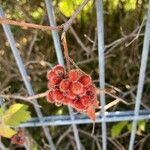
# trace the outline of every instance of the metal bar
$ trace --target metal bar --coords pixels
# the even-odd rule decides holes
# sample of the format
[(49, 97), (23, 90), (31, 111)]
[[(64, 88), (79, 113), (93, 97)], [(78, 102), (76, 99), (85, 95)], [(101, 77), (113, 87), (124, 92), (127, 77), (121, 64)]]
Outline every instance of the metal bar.
[[(64, 61), (62, 52), (61, 47), (60, 41), (58, 33), (58, 31), (56, 31), (52, 30), (52, 35), (53, 39), (56, 52), (58, 63), (62, 65), (63, 67), (64, 65)], [(49, 22), (51, 26), (56, 26), (56, 21), (53, 8), (52, 3), (52, 1), (50, 0), (45, 0), (46, 7), (48, 15)]]
[[(71, 125), (72, 123), (77, 124), (91, 124), (92, 122), (87, 116), (83, 115), (77, 115), (75, 116), (75, 120), (71, 120), (70, 116), (66, 115), (67, 116), (63, 115), (64, 116), (55, 116), (43, 117), (43, 124), (40, 122), (39, 118), (33, 118), (29, 121), (20, 125), (22, 127), (37, 127), (43, 125), (45, 126), (54, 126), (67, 125)], [(134, 116), (134, 111), (128, 111), (124, 113), (125, 112), (111, 112), (107, 114), (106, 115), (105, 121), (108, 122), (115, 122), (124, 121), (139, 120), (150, 119), (150, 111), (147, 111), (143, 110), (142, 112), (141, 110), (138, 116)], [(96, 123), (102, 123), (103, 121), (103, 120), (102, 116), (97, 116)]]
[[(136, 98), (136, 102), (134, 112), (135, 117), (137, 117), (139, 114), (140, 107), (142, 94), (143, 92), (144, 82), (146, 70), (147, 62), (148, 58), (148, 54), (150, 46), (150, 0), (149, 2), (148, 9), (148, 13), (146, 26), (144, 40), (142, 55), (140, 70), (138, 85)], [(137, 125), (137, 120), (134, 120), (132, 124), (132, 129), (129, 146), (129, 150), (133, 150), (134, 146), (135, 137), (136, 133)]]
[[(5, 24), (2, 24), (4, 31), (6, 35), (7, 39), (9, 43), (14, 56), (20, 72), (26, 87), (28, 92), (30, 96), (33, 96), (34, 94), (30, 81), (28, 80), (28, 76), (26, 70), (24, 66), (18, 50), (16, 47), (15, 41), (11, 31), (10, 28), (10, 26)], [(43, 129), (49, 144), (50, 144), (52, 150), (55, 150), (56, 149), (52, 140), (52, 138), (49, 132), (49, 131), (48, 127), (42, 126)], [(36, 112), (39, 118), (42, 118), (43, 117), (42, 113), (40, 109), (38, 107), (34, 106)], [(1, 7), (0, 8), (0, 17), (1, 17), (5, 18), (4, 13)], [(34, 99), (35, 104), (37, 104), (39, 103), (35, 100)], [(40, 121), (42, 125), (42, 119)]]
[[(58, 37), (58, 32), (56, 31), (52, 31), (52, 34), (55, 47), (56, 51), (57, 59), (58, 59), (58, 63), (62, 65), (63, 67), (64, 65), (64, 61), (61, 48), (60, 44), (59, 35)], [(50, 0), (45, 0), (47, 10), (49, 21), (51, 26), (56, 26), (56, 21), (54, 13), (53, 4), (52, 6), (52, 1)], [(81, 150), (81, 145), (78, 131), (77, 127), (73, 122), (74, 120), (74, 116), (72, 115), (73, 113), (73, 109), (70, 107), (68, 107), (70, 116), (72, 121), (72, 125), (74, 134), (77, 147), (77, 150)]]
[[(100, 89), (104, 90), (105, 88), (105, 68), (104, 51), (104, 35), (103, 18), (103, 4), (102, 0), (96, 0), (96, 4), (97, 22), (98, 38), (98, 53), (99, 69), (99, 75)], [(105, 119), (106, 121), (105, 114), (105, 108), (104, 110), (105, 104), (105, 93), (101, 93), (100, 96), (101, 108), (102, 106), (101, 110), (102, 118), (103, 119), (102, 124), (102, 149), (105, 150), (107, 149), (107, 133), (106, 124)]]

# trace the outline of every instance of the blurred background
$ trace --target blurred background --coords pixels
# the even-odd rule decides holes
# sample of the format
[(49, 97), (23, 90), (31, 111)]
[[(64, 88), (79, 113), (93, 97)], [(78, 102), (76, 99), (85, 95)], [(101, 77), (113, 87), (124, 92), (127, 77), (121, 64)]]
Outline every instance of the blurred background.
[[(106, 87), (114, 87), (118, 89), (117, 96), (125, 100), (130, 105), (123, 104), (121, 102), (111, 108), (107, 111), (122, 111), (133, 110), (134, 108), (141, 56), (148, 4), (147, 0), (103, 0), (104, 10), (105, 57), (106, 79)], [(57, 60), (51, 32), (32, 29), (26, 29), (15, 26), (11, 26), (11, 29), (16, 41), (16, 45), (19, 50), (27, 71), (34, 90), (36, 94), (44, 92), (47, 90), (47, 83), (46, 74), (48, 69), (57, 64)], [(67, 38), (69, 49), (69, 55), (81, 69), (92, 76), (93, 80), (97, 87), (99, 86), (98, 80), (99, 76), (98, 65), (97, 34), (97, 28), (96, 13), (95, 0), (91, 0), (80, 13), (67, 33)], [(0, 91), (5, 90), (5, 94), (20, 94), (24, 96), (28, 95), (23, 82), (4, 32), (0, 26)], [(48, 18), (44, 1), (40, 1), (34, 0), (30, 1), (26, 0), (17, 0), (13, 1), (9, 0), (1, 0), (1, 4), (7, 18), (20, 21), (45, 25), (49, 25)], [(131, 127), (131, 122), (111, 123), (107, 124), (108, 145), (108, 149), (114, 150), (119, 149), (127, 149), (128, 147)], [(51, 126), (49, 129), (55, 143), (57, 143), (57, 149), (62, 150), (66, 149), (70, 150), (75, 149), (75, 142), (72, 130), (70, 130), (70, 126)], [(94, 137), (91, 136), (92, 124), (87, 125), (78, 125), (81, 143), (86, 150), (98, 150), (101, 143), (101, 124), (96, 124)], [(57, 25), (60, 25), (67, 21), (82, 2), (82, 0), (53, 0), (53, 2)], [(135, 149), (140, 149), (147, 150), (149, 146), (150, 134), (149, 136), (150, 124), (146, 121), (139, 121), (136, 138)], [(41, 128), (28, 128), (28, 135), (31, 139), (32, 149), (47, 149), (47, 142)], [(58, 107), (52, 104), (48, 104), (45, 98), (43, 98), (38, 100), (41, 106), (44, 116), (68, 114), (68, 110), (66, 106)], [(150, 59), (148, 59), (147, 70), (143, 95), (141, 109), (149, 109), (150, 105), (149, 98), (150, 100)], [(28, 104), (32, 113), (32, 117), (37, 117), (32, 105)], [(106, 100), (107, 105), (115, 99), (107, 95)], [(9, 147), (9, 140), (4, 140), (5, 145)], [(65, 133), (63, 139), (60, 139), (61, 135)], [(11, 149), (17, 149), (14, 145)], [(13, 101), (7, 103), (10, 104), (15, 102)], [(62, 35), (60, 31), (58, 35)]]

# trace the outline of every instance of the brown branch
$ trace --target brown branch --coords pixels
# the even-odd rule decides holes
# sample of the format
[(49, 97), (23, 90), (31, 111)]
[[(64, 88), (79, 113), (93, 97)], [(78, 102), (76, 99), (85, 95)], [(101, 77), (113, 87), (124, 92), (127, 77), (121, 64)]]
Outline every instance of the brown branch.
[(44, 97), (46, 96), (48, 91), (47, 91), (43, 93), (42, 93), (32, 96), (26, 97), (15, 95), (1, 94), (0, 95), (1, 98), (8, 99), (15, 99), (22, 100), (26, 102), (28, 102), (36, 106), (37, 107), (42, 107), (39, 105), (34, 103), (34, 101), (32, 101), (32, 100)]
[(0, 18), (0, 24), (8, 24), (24, 27), (37, 29), (46, 30), (59, 30), (63, 29), (65, 33), (67, 31), (73, 22), (74, 20), (80, 12), (84, 7), (90, 0), (84, 0), (83, 2), (71, 17), (66, 23), (59, 26), (45, 26), (31, 23), (27, 23), (23, 21), (16, 21), (9, 19), (4, 18)]
[(13, 99), (17, 99), (26, 101), (30, 101), (31, 103), (31, 99), (32, 100), (44, 97), (47, 95), (48, 91), (47, 91), (43, 93), (42, 93), (32, 96), (25, 97), (16, 95), (0, 94), (0, 97), (8, 99), (13, 98)]
[(67, 33), (63, 32), (61, 37), (64, 50), (64, 55), (66, 59), (67, 70), (68, 70), (69, 72), (70, 68), (69, 55), (67, 43), (66, 38), (66, 34)]
[(73, 22), (74, 20), (80, 12), (84, 7), (90, 0), (84, 0), (83, 2), (74, 13), (71, 17), (64, 25), (64, 32), (66, 32), (69, 28)]
[(59, 30), (63, 29), (63, 25), (57, 26), (45, 26), (31, 23), (27, 23), (23, 21), (16, 21), (8, 19), (2, 18), (0, 18), (0, 24), (11, 24), (12, 25), (24, 27), (37, 29), (46, 30)]

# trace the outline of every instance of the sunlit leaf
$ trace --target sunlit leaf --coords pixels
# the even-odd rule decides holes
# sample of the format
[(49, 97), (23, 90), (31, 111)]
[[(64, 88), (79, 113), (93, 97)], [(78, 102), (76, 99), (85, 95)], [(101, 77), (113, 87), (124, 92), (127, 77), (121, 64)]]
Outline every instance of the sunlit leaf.
[(112, 138), (118, 137), (122, 131), (123, 129), (128, 123), (127, 121), (123, 121), (125, 122), (120, 122), (112, 126), (114, 127), (111, 128), (111, 132)]
[(142, 131), (145, 131), (146, 123), (144, 120), (140, 120), (142, 121), (138, 121), (138, 129)]
[(5, 113), (3, 117), (5, 124), (12, 126), (16, 126), (23, 122), (25, 122), (31, 118), (30, 113), (31, 112), (27, 111), (28, 106), (26, 105), (17, 103), (17, 104), (12, 105)]
[(7, 138), (11, 138), (15, 133), (16, 135), (16, 131), (12, 129), (8, 126), (3, 124), (0, 124), (0, 136), (6, 137)]

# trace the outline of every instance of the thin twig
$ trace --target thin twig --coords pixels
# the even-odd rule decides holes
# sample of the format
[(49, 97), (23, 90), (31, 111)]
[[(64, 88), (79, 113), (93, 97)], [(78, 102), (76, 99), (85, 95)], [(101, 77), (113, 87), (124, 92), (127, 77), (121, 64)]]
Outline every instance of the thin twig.
[(63, 32), (61, 37), (64, 50), (64, 55), (66, 59), (67, 70), (68, 70), (69, 72), (70, 68), (69, 55), (67, 43), (66, 38), (66, 32)]
[(69, 28), (70, 27), (74, 20), (80, 12), (84, 7), (90, 0), (84, 0), (83, 2), (79, 7), (74, 13), (71, 17), (64, 25), (64, 32), (66, 32)]
[(16, 21), (9, 19), (4, 18), (0, 18), (0, 24), (8, 24), (24, 27), (38, 29), (44, 30), (48, 31), (46, 30), (59, 30), (63, 29), (65, 33), (67, 31), (73, 22), (74, 20), (80, 12), (84, 7), (90, 0), (84, 0), (84, 1), (75, 12), (67, 22), (62, 25), (58, 26), (45, 26), (31, 23), (27, 23), (23, 21)]
[(1, 94), (0, 93), (0, 97), (7, 99), (12, 99), (10, 98), (15, 99), (22, 100), (26, 102), (28, 102), (38, 107), (42, 107), (41, 106), (36, 104), (32, 101), (30, 101), (38, 98), (41, 98), (46, 96), (48, 91), (46, 91), (46, 92), (32, 96), (26, 97), (15, 95)]
[[(34, 45), (37, 39), (39, 32), (36, 30), (33, 36), (28, 49), (27, 56), (27, 62), (29, 60), (30, 56), (31, 53)], [(45, 17), (45, 15), (44, 15), (41, 20), (40, 23), (40, 25), (42, 25), (44, 21)]]
[(131, 44), (137, 39), (138, 39), (139, 36), (143, 26), (144, 26), (145, 18), (144, 18), (142, 22), (136, 35), (128, 44), (125, 44), (126, 48), (127, 47)]
[[(89, 53), (89, 48), (87, 48), (80, 38), (77, 34), (73, 27), (71, 25), (70, 27), (70, 31), (76, 40), (76, 41), (81, 47), (85, 52)], [(66, 22), (67, 20), (63, 14), (59, 12), (59, 14), (63, 21)]]
[(56, 144), (56, 147), (58, 147), (62, 140), (64, 140), (67, 135), (68, 135), (71, 130), (71, 127), (69, 127), (59, 138)]
[(63, 29), (63, 25), (57, 26), (45, 26), (31, 23), (27, 23), (23, 21), (16, 21), (8, 19), (2, 18), (0, 18), (0, 24), (8, 24), (24, 27), (31, 28), (44, 30), (48, 31), (46, 30), (59, 30)]
[(38, 94), (34, 95), (35, 96), (30, 96), (26, 97), (15, 95), (1, 94), (0, 93), (0, 97), (8, 99), (12, 98), (15, 99), (27, 101), (31, 102), (32, 100), (45, 97), (47, 95), (48, 91)]

